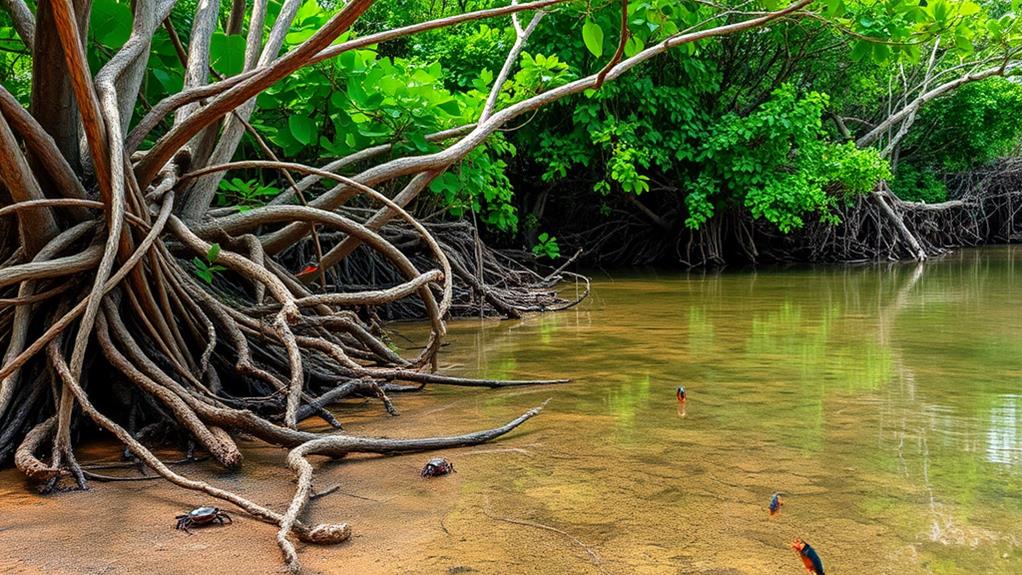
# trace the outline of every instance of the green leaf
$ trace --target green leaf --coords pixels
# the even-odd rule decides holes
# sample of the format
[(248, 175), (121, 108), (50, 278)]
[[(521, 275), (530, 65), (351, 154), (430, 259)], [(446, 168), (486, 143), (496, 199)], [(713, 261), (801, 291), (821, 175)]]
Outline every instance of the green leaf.
[(644, 48), (644, 44), (642, 40), (632, 35), (626, 42), (624, 50), (625, 56), (630, 58), (640, 52)]
[(92, 6), (90, 34), (106, 47), (115, 49), (121, 47), (130, 35), (132, 27), (132, 14), (131, 9), (127, 3), (121, 3), (114, 0), (95, 0)]
[(299, 142), (304, 145), (308, 145), (315, 140), (316, 130), (315, 124), (311, 119), (306, 116), (298, 115), (291, 115), (288, 119), (288, 125), (291, 135)]
[(845, 4), (843, 0), (826, 0), (826, 15), (829, 17), (836, 18), (842, 16), (845, 11)]
[(602, 28), (597, 24), (591, 20), (587, 19), (583, 26), (583, 40), (588, 50), (597, 58), (601, 57), (603, 53), (603, 48), (604, 34)]
[(213, 275), (207, 264), (202, 259), (195, 257), (191, 260), (194, 267), (194, 274), (207, 283), (211, 284), (213, 280)]
[(977, 4), (968, 0), (966, 0), (960, 4), (959, 9), (959, 15), (965, 17), (973, 15), (978, 13), (981, 11), (981, 7)]
[(419, 133), (412, 133), (407, 136), (409, 140), (417, 150), (424, 153), (430, 151), (431, 147), (429, 143), (425, 138), (423, 134)]
[(875, 44), (873, 47), (873, 56), (874, 60), (878, 63), (882, 63), (886, 62), (890, 58), (891, 52), (889, 46), (885, 44)]
[(221, 248), (218, 243), (212, 243), (206, 255), (206, 258), (209, 263), (215, 262), (220, 254)]
[(242, 71), (244, 62), (245, 44), (245, 38), (240, 35), (227, 35), (218, 31), (212, 36), (210, 44), (210, 66), (222, 74), (229, 76), (236, 75)]
[(323, 9), (320, 6), (315, 0), (308, 0), (303, 3), (295, 15), (294, 21), (299, 24), (303, 23), (307, 20), (312, 20), (314, 24), (325, 20), (328, 15), (324, 13)]
[(956, 51), (963, 56), (971, 56), (974, 52), (974, 47), (970, 39), (962, 35), (956, 35), (955, 42)]
[(853, 61), (860, 62), (870, 57), (872, 53), (873, 47), (872, 43), (865, 41), (858, 41), (852, 50), (851, 57)]
[(452, 116), (459, 116), (461, 113), (461, 107), (456, 100), (451, 99), (437, 105), (437, 107)]
[(292, 46), (298, 45), (312, 37), (318, 30), (315, 28), (307, 28), (288, 33), (285, 37), (285, 41), (287, 45)]
[(352, 79), (347, 84), (347, 94), (350, 100), (357, 106), (364, 106), (367, 98), (367, 95), (360, 82), (356, 79)]

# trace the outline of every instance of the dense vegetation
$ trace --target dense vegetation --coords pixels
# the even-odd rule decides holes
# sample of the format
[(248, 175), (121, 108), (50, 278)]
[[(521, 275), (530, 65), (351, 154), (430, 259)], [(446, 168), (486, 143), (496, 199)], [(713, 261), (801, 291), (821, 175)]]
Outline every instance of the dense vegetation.
[[(229, 502), (278, 529), (277, 540), (292, 571), (300, 569), (293, 539), (332, 544), (350, 537), (347, 524), (306, 525), (297, 519), (311, 499), (312, 455), (341, 457), (351, 452), (396, 453), (483, 442), (509, 431), (540, 412), (536, 408), (501, 427), (471, 435), (395, 441), (307, 431), (297, 424), (311, 416), (341, 426), (326, 406), (353, 396), (371, 396), (394, 414), (388, 393), (435, 384), (494, 387), (552, 382), (475, 380), (433, 374), (447, 318), (457, 305), (509, 315), (562, 303), (549, 288), (563, 276), (522, 271), (484, 249), (472, 228), (445, 220), (472, 221), (492, 239), (553, 260), (575, 246), (625, 262), (666, 259), (695, 236), (706, 260), (721, 259), (724, 230), (753, 255), (750, 222), (790, 239), (804, 229), (826, 234), (855, 221), (856, 242), (923, 259), (930, 246), (909, 217), (913, 209), (936, 215), (968, 203), (948, 198), (947, 178), (1012, 152), (1020, 134), (1012, 115), (1022, 93), (1013, 81), (1022, 41), (1017, 2), (866, 0), (709, 2), (536, 0), (530, 3), (274, 0), (208, 2), (191, 0), (4, 0), (0, 23), (0, 262), (0, 346), (0, 463), (11, 461), (48, 491), (70, 477), (81, 487), (92, 474), (74, 459), (81, 432), (96, 427), (116, 437), (135, 458), (174, 484)], [(299, 479), (292, 503), (282, 513), (174, 472), (146, 446), (167, 435), (200, 447), (226, 469), (242, 464), (238, 433), (291, 449), (287, 463)], [(383, 331), (376, 309), (414, 299), (431, 327), (425, 342), (403, 354)]]
[[(631, 70), (626, 80), (560, 101), (496, 135), (428, 186), (432, 194), (419, 200), (416, 213), (471, 219), (501, 245), (528, 245), (537, 255), (556, 258), (562, 250), (553, 232), (568, 234), (594, 252), (615, 250), (598, 242), (606, 230), (624, 226), (670, 237), (737, 212), (789, 234), (811, 220), (838, 222), (835, 206), (872, 191), (884, 179), (902, 200), (937, 203), (948, 200), (947, 179), (1013, 153), (1022, 129), (1013, 117), (1022, 99), (1022, 86), (1008, 78), (1016, 65), (1016, 6), (1007, 2), (830, 2), (823, 9), (824, 16), (684, 47)], [(516, 36), (510, 21), (485, 19), (344, 53), (341, 57), (303, 68), (261, 94), (251, 123), (279, 156), (318, 166), (376, 144), (394, 143), (398, 151), (425, 153), (439, 149), (429, 135), (472, 123), (484, 106), (490, 86)], [(599, 70), (617, 48), (620, 5), (587, 2), (565, 5), (549, 15), (536, 30), (499, 98), (508, 104)], [(169, 30), (188, 46), (195, 1), (176, 3), (166, 28), (157, 29), (136, 116), (183, 85), (185, 71)], [(706, 18), (711, 8), (671, 2), (628, 2), (629, 35), (623, 47), (624, 57)], [(501, 4), (492, 0), (451, 3), (378, 1), (344, 38)], [(254, 207), (280, 194), (286, 183), (274, 172), (251, 170), (224, 178), (213, 174), (202, 185), (216, 190), (216, 206)], [(128, 2), (94, 1), (88, 58), (97, 71), (131, 34), (131, 11)], [(7, 13), (0, 13), (4, 83), (21, 102), (28, 103), (31, 60)], [(212, 74), (229, 77), (243, 70), (244, 26), (228, 22), (229, 6), (225, 2), (210, 44)], [(281, 49), (292, 50), (328, 21), (340, 6), (326, 1), (308, 0), (299, 7)], [(934, 87), (983, 71), (985, 80), (955, 86), (864, 141), (854, 142)], [(264, 157), (262, 146), (246, 133), (233, 159)], [(270, 18), (281, 8), (277, 1), (268, 4)], [(642, 259), (625, 251), (618, 260)]]

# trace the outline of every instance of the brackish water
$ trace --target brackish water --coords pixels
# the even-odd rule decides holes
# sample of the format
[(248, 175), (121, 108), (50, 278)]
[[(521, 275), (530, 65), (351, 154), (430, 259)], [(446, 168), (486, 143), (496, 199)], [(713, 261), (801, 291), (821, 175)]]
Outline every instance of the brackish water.
[[(787, 543), (800, 536), (820, 551), (828, 575), (1019, 574), (1022, 565), (1022, 249), (998, 248), (957, 253), (922, 265), (805, 268), (596, 278), (592, 298), (577, 309), (511, 321), (453, 321), (441, 365), (443, 372), (490, 378), (572, 377), (568, 385), (492, 390), (433, 387), (427, 393), (395, 396), (401, 417), (384, 417), (378, 403), (342, 405), (337, 412), (351, 432), (399, 437), (462, 432), (498, 424), (551, 397), (544, 414), (494, 444), (442, 452), (458, 469), (452, 476), (424, 481), (416, 472), (429, 455), (354, 458), (317, 467), (317, 486), (340, 484), (342, 491), (313, 503), (311, 521), (351, 521), (353, 542), (332, 548), (304, 547), (301, 558), (311, 573), (404, 574), (803, 574)], [(278, 572), (280, 561), (270, 529), (242, 516), (232, 526), (202, 530), (191, 536), (171, 530), (174, 515), (204, 501), (161, 482), (97, 485), (92, 492), (39, 499), (9, 471), (0, 475), (3, 505), (0, 537), (11, 573)], [(281, 450), (248, 444), (244, 473), (226, 477), (200, 466), (182, 469), (281, 509), (293, 490)], [(787, 493), (781, 515), (769, 518), (766, 505), (775, 490)], [(680, 383), (690, 392), (683, 418), (673, 392)]]
[[(447, 454), (458, 464), (460, 487), (443, 529), (398, 556), (417, 557), (394, 572), (417, 566), (425, 573), (464, 566), (484, 572), (735, 573), (800, 573), (800, 564), (786, 545), (799, 535), (820, 552), (828, 574), (1022, 573), (1022, 249), (999, 248), (957, 253), (923, 265), (845, 267), (597, 279), (591, 301), (578, 310), (532, 317), (516, 322), (452, 323), (445, 361), (459, 365), (453, 372), (496, 378), (565, 375), (577, 381), (565, 387), (493, 392), (458, 400), (462, 389), (435, 392), (461, 403), (436, 415), (494, 420), (553, 396), (546, 413), (501, 445), (525, 449), (487, 458)], [(770, 519), (765, 508), (773, 491), (787, 492), (782, 514)], [(685, 417), (680, 417), (673, 391), (679, 383), (689, 390)], [(490, 515), (540, 523), (571, 535), (495, 520)]]

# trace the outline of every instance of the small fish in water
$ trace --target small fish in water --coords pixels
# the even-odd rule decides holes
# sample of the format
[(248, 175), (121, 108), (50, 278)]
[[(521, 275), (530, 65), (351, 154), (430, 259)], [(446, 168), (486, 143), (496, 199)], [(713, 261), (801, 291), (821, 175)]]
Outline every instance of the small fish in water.
[(769, 511), (771, 516), (772, 516), (780, 512), (780, 510), (784, 503), (781, 497), (781, 493), (773, 493), (769, 505)]
[(814, 575), (825, 575), (821, 559), (815, 550), (807, 543), (798, 538), (796, 538), (791, 545), (792, 549), (797, 552), (803, 563), (807, 573)]

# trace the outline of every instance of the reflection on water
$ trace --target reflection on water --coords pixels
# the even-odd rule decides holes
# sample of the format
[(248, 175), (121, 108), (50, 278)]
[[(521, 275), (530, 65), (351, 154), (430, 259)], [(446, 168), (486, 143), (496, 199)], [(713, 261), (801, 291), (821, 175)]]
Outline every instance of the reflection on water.
[(1022, 457), (1019, 450), (1020, 441), (1019, 432), (1022, 422), (1018, 420), (1019, 395), (1010, 394), (1002, 396), (997, 400), (999, 404), (991, 409), (990, 416), (990, 428), (987, 434), (987, 459), (992, 462), (1018, 466), (1022, 465)]
[[(819, 551), (830, 573), (1022, 573), (1022, 421), (1019, 417), (1022, 367), (1021, 249), (966, 251), (923, 265), (806, 268), (768, 271), (597, 278), (591, 300), (580, 309), (508, 322), (460, 322), (451, 324), (446, 371), (490, 378), (573, 377), (568, 386), (484, 392), (437, 388), (422, 407), (405, 413), (409, 424), (427, 416), (442, 401), (455, 401), (442, 417), (494, 421), (551, 395), (548, 412), (506, 446), (527, 445), (526, 454), (479, 455), (459, 464), (459, 491), (446, 502), (445, 526), (389, 558), (393, 572), (435, 573), (457, 568), (516, 573), (799, 573), (801, 567), (785, 545), (798, 535)], [(598, 566), (573, 542), (523, 524), (495, 523), (491, 516), (513, 517), (559, 529), (598, 552)], [(784, 513), (767, 521), (766, 503), (774, 492), (786, 492)], [(679, 383), (688, 390), (684, 419), (674, 392)], [(412, 505), (437, 506), (427, 493)]]

